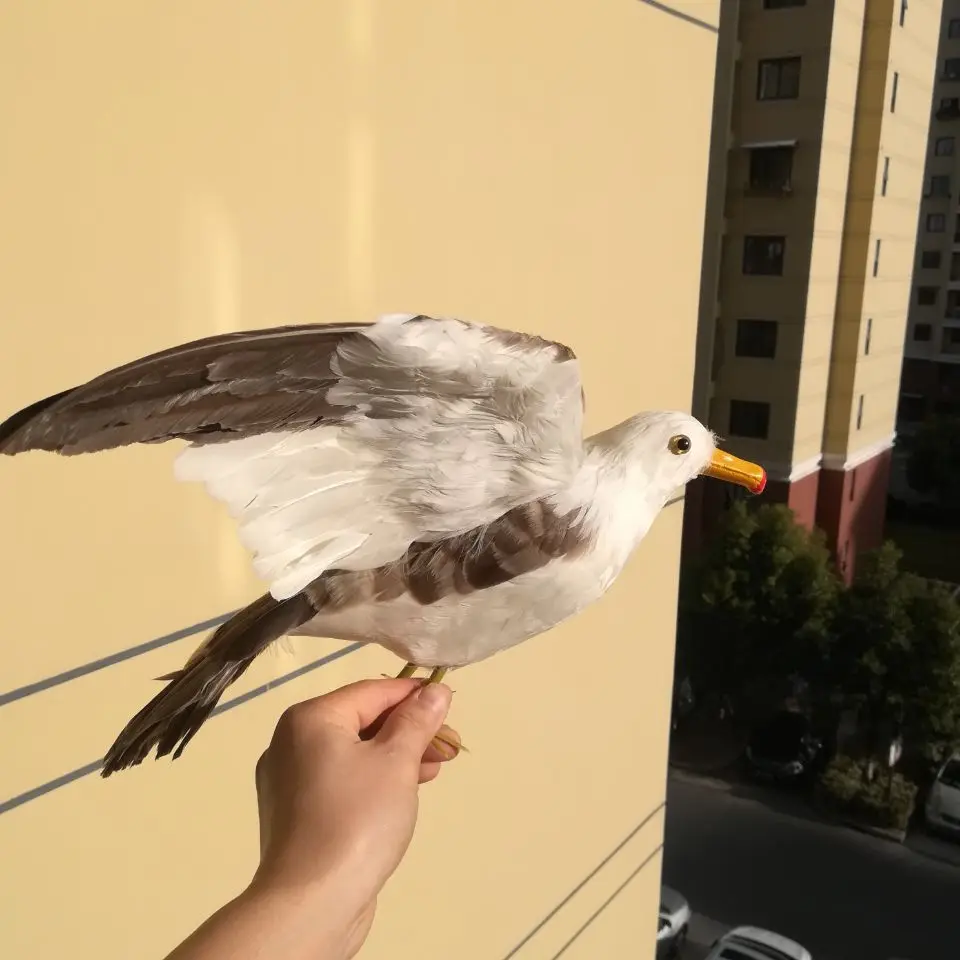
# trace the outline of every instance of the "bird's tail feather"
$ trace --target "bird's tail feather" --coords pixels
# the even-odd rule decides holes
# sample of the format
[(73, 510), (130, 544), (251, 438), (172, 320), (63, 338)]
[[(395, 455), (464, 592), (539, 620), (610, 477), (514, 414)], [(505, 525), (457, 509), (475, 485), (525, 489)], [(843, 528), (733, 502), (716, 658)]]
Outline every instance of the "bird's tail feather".
[(317, 611), (306, 596), (300, 594), (279, 602), (267, 593), (239, 612), (219, 627), (189, 659), (182, 669), (158, 678), (170, 682), (129, 721), (107, 753), (100, 774), (104, 777), (142, 762), (154, 746), (158, 758), (173, 752), (173, 759), (177, 758), (214, 709), (227, 687), (240, 677), (258, 655), (280, 637), (311, 619)]

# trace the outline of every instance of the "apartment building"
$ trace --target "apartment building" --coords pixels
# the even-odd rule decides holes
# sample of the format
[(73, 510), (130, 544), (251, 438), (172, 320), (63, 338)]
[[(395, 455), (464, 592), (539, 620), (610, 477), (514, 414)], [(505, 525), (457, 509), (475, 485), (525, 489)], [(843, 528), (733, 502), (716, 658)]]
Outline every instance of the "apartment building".
[[(0, 33), (0, 318), (0, 416), (149, 351), (210, 334), (282, 323), (361, 321), (391, 310), (449, 314), (540, 333), (570, 343), (582, 360), (590, 433), (642, 409), (687, 407), (691, 391), (720, 0), (484, 3), (467, 0), (285, 4), (220, 0), (194, 5), (52, 2), (20, 5)], [(121, 727), (223, 616), (262, 594), (232, 523), (199, 489), (172, 481), (173, 444), (74, 458), (32, 455), (0, 463), (4, 526), (4, 642), (0, 647), (0, 957), (104, 960), (160, 957), (248, 880), (258, 854), (253, 768), (285, 706), (350, 681), (400, 669), (381, 649), (302, 639), (258, 659), (178, 761), (153, 762), (101, 781), (97, 761)], [(382, 896), (364, 960), (653, 957), (659, 892), (682, 508), (680, 499), (664, 511), (620, 582), (600, 604), (546, 636), (456, 674), (452, 720), (471, 749), (422, 792), (420, 827), (407, 859)]]
[[(888, 0), (829, 2), (794, 0), (744, 0), (726, 10), (719, 43), (734, 59), (716, 102), (702, 282), (695, 407), (738, 453), (764, 463), (771, 478), (766, 497), (788, 504), (804, 524), (824, 528), (844, 575), (851, 576), (857, 553), (881, 542), (900, 375), (940, 13), (939, 4)], [(725, 494), (700, 484), (688, 496), (686, 544), (694, 550), (724, 507)]]
[(958, 200), (960, 185), (960, 0), (944, 0), (940, 29), (922, 201), (920, 211), (897, 429), (905, 433), (933, 415), (960, 415), (960, 222)]

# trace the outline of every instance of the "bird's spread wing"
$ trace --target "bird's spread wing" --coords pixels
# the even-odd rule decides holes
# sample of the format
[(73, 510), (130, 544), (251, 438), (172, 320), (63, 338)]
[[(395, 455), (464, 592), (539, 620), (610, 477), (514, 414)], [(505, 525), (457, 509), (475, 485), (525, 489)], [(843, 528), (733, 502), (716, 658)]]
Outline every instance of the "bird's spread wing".
[(238, 520), (242, 542), (252, 551), (256, 570), (279, 601), (294, 595), (328, 569), (363, 570), (397, 560), (414, 541), (430, 541), (482, 527), (516, 506), (550, 495), (570, 483), (582, 460), (582, 391), (577, 361), (568, 347), (532, 336), (459, 321), (391, 314), (370, 325), (288, 327), (219, 336), (173, 348), (110, 371), (87, 384), (30, 406), (0, 425), (0, 454), (36, 449), (75, 454), (175, 438), (191, 441), (175, 462), (178, 479), (200, 481)]

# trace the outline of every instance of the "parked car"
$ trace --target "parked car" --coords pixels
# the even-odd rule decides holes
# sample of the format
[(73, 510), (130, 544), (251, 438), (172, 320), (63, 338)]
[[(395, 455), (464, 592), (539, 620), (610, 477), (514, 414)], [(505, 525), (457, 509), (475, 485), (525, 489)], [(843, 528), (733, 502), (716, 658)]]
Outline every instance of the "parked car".
[(960, 839), (960, 754), (954, 754), (942, 765), (933, 782), (925, 806), (925, 816), (928, 826), (934, 830)]
[(677, 958), (686, 939), (691, 913), (689, 905), (683, 895), (669, 887), (662, 885), (661, 890), (658, 924), (656, 958)]
[(775, 933), (760, 928), (749, 926), (740, 926), (729, 931), (714, 942), (705, 960), (813, 960), (810, 952), (794, 941)]
[(810, 720), (802, 713), (790, 710), (782, 710), (764, 723), (754, 728), (745, 750), (745, 758), (748, 772), (756, 778), (778, 782), (798, 782), (816, 774), (821, 768), (824, 757), (824, 744), (818, 737), (814, 736)]

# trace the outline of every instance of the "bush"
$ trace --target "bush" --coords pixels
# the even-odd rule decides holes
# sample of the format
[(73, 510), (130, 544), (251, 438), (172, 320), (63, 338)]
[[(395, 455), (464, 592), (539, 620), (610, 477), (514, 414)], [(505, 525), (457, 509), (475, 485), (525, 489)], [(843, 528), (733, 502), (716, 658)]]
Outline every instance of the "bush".
[(875, 827), (905, 830), (913, 812), (918, 787), (898, 773), (891, 774), (887, 772), (878, 772), (873, 781), (869, 781), (866, 774), (867, 764), (845, 756), (837, 756), (827, 767), (817, 784), (817, 799), (819, 804), (833, 814)]

